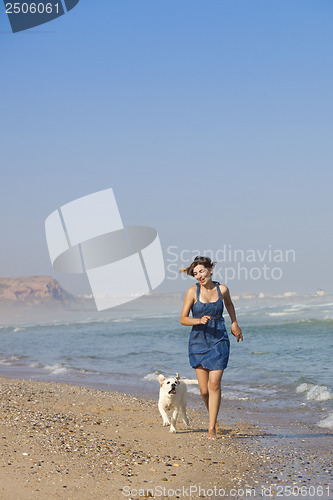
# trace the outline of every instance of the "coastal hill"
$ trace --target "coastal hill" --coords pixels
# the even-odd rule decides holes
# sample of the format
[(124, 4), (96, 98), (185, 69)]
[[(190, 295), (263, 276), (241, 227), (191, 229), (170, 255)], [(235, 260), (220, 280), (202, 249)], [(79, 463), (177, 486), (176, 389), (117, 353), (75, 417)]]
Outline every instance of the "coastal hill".
[(39, 305), (52, 302), (61, 304), (65, 304), (75, 300), (74, 296), (63, 289), (58, 281), (48, 276), (25, 276), (23, 277), (18, 277), (0, 278), (0, 301), (23, 303), (33, 305)]
[(0, 278), (0, 324), (7, 324), (30, 321), (39, 321), (64, 319), (70, 315), (77, 314), (84, 311), (86, 312), (94, 310), (94, 301), (90, 299), (78, 297), (66, 291), (58, 281), (49, 276), (24, 276), (22, 277), (14, 277)]

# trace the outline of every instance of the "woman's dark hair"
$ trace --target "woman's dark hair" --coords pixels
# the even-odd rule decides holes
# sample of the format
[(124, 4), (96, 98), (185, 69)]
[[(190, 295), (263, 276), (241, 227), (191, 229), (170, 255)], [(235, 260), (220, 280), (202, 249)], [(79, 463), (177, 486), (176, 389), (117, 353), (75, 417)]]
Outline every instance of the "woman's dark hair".
[(197, 256), (194, 260), (189, 267), (182, 268), (179, 273), (184, 272), (188, 275), (193, 277), (193, 272), (194, 268), (198, 265), (203, 265), (205, 268), (210, 269), (214, 266), (216, 262), (214, 262), (208, 257), (201, 256)]

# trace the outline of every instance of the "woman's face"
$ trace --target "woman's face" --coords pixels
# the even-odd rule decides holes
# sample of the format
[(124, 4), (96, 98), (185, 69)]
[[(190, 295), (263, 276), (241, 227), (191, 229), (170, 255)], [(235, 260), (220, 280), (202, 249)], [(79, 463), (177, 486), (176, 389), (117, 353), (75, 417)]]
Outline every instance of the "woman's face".
[(193, 270), (193, 275), (199, 282), (199, 283), (203, 285), (208, 283), (211, 279), (212, 272), (212, 268), (209, 269), (200, 264), (196, 266)]

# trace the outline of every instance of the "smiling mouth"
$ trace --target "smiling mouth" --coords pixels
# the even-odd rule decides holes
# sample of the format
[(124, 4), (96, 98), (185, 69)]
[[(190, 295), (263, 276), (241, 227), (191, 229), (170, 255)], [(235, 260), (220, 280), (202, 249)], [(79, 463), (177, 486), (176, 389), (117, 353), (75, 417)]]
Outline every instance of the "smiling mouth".
[(176, 392), (175, 388), (172, 388), (169, 392), (169, 394), (176, 394)]

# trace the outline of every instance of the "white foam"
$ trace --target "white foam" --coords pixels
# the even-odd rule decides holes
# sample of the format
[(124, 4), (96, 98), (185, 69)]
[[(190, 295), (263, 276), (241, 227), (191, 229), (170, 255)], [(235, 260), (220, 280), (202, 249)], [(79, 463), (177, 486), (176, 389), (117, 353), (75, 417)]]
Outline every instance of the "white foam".
[(154, 373), (150, 373), (144, 376), (143, 379), (143, 380), (152, 381), (158, 381), (158, 375), (155, 371)]
[(54, 365), (46, 365), (45, 364), (44, 369), (49, 370), (52, 374), (56, 374), (65, 373), (69, 370), (67, 368), (60, 364), (56, 364)]
[(273, 313), (268, 313), (268, 316), (286, 316), (292, 313), (284, 312), (271, 312)]
[(0, 364), (5, 365), (13, 365), (17, 364), (20, 360), (24, 358), (24, 356), (16, 355), (15, 354), (8, 357), (4, 357), (1, 359), (0, 360)]
[(317, 425), (324, 428), (328, 428), (333, 429), (333, 413), (332, 413), (324, 419), (319, 422), (318, 423)]
[(333, 394), (329, 388), (325, 386), (315, 385), (314, 384), (302, 383), (296, 389), (296, 393), (306, 393), (306, 400), (313, 401), (325, 401), (333, 399)]
[(187, 392), (190, 393), (197, 394), (195, 395), (200, 395), (200, 391), (198, 387), (191, 385), (192, 386), (187, 386)]
[(303, 383), (301, 384), (296, 388), (296, 392), (299, 393), (306, 392), (311, 385), (312, 384)]
[(33, 368), (43, 368), (43, 364), (42, 366), (41, 364), (37, 362), (34, 362), (28, 365), (30, 366), (28, 367)]
[(223, 390), (223, 398), (230, 400), (236, 400), (243, 401), (251, 399), (249, 397), (239, 396), (241, 395), (234, 393), (236, 392), (229, 392), (231, 391), (224, 392)]

